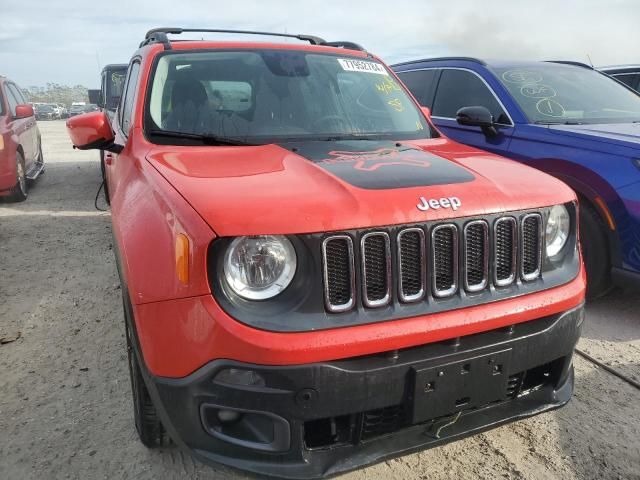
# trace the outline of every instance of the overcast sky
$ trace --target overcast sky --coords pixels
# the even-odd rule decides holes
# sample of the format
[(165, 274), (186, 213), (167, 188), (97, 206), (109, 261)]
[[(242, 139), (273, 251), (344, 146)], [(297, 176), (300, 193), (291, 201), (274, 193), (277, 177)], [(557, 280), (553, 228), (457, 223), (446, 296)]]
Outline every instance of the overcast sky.
[(421, 57), (449, 55), (466, 55), (491, 58), (530, 59), (569, 59), (588, 62), (588, 54), (595, 65), (640, 63), (640, 3), (636, 0), (566, 0), (561, 2), (549, 0), (372, 0), (365, 1), (301, 0), (229, 0), (225, 1), (155, 0), (151, 2), (111, 0), (100, 2), (73, 0), (0, 0), (2, 27), (0, 31), (0, 74), (7, 75), (23, 86), (44, 85), (48, 82), (98, 87), (100, 68), (108, 63), (127, 63), (148, 29), (159, 26), (170, 26), (245, 29), (314, 34), (330, 40), (349, 40), (357, 42), (389, 63)]

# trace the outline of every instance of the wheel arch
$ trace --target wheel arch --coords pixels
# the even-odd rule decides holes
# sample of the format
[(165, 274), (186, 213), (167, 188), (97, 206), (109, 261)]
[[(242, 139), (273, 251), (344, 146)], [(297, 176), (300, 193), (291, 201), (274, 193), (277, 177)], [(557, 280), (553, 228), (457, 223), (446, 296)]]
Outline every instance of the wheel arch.
[[(613, 195), (618, 199), (618, 194), (605, 180), (600, 177), (600, 182), (596, 183), (602, 188), (598, 189), (578, 178), (565, 172), (558, 172), (548, 171), (549, 174), (561, 180), (571, 187), (576, 193), (580, 202), (587, 202), (592, 209), (596, 212), (605, 228), (606, 235), (609, 247), (610, 260), (612, 265), (619, 265), (621, 262), (621, 248), (617, 229), (613, 230), (607, 227), (609, 223), (608, 217), (613, 218), (613, 214), (609, 211), (605, 211), (606, 205), (604, 198), (609, 198)], [(605, 184), (604, 191), (600, 191)], [(595, 172), (590, 171), (592, 176)], [(600, 202), (596, 201), (600, 198)]]

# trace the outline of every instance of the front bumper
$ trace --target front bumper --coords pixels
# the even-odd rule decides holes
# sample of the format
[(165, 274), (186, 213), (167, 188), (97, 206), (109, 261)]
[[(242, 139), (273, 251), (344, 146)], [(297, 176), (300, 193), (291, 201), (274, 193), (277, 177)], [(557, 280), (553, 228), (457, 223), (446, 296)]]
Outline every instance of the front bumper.
[[(262, 366), (223, 360), (212, 361), (186, 378), (174, 379), (146, 375), (147, 385), (166, 428), (175, 442), (204, 462), (217, 462), (258, 473), (289, 478), (318, 478), (350, 470), (391, 457), (449, 442), (501, 424), (562, 406), (570, 399), (573, 388), (572, 353), (581, 331), (584, 310), (581, 306), (566, 312), (450, 341), (439, 342), (388, 353), (298, 366)], [(230, 368), (256, 372), (249, 377), (264, 379), (253, 386), (225, 383), (213, 379), (222, 371)], [(222, 423), (219, 417), (237, 418), (236, 422)]]

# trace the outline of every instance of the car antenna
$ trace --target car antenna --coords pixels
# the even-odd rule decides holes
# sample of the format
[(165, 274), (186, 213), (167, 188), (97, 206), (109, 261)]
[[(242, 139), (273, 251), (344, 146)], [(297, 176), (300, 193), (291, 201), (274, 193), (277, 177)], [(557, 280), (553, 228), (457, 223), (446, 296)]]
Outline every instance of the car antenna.
[(586, 55), (590, 65), (591, 65), (591, 67), (595, 69), (594, 65), (593, 64), (592, 60), (589, 54), (587, 53)]

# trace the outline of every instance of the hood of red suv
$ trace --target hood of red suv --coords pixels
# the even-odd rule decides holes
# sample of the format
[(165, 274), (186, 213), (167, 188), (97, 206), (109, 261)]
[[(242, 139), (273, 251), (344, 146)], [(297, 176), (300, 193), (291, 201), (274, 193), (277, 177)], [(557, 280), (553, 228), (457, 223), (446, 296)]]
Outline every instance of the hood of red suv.
[(219, 236), (308, 233), (421, 222), (432, 220), (479, 215), (546, 206), (569, 201), (574, 198), (573, 192), (561, 182), (541, 172), (509, 160), (452, 142), (444, 138), (417, 141), (381, 142), (367, 140), (290, 143), (280, 145), (212, 147), (157, 146), (149, 152), (147, 159), (175, 187)]

